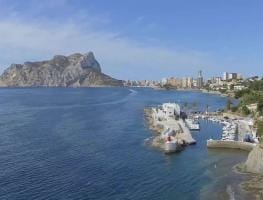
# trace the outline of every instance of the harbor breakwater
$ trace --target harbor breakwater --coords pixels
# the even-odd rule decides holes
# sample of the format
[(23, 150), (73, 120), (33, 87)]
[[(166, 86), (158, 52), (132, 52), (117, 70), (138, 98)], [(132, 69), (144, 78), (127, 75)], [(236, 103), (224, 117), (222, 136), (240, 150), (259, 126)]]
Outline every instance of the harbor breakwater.
[(210, 148), (223, 148), (234, 149), (238, 149), (250, 152), (255, 146), (253, 143), (243, 142), (239, 141), (223, 140), (207, 140), (207, 147)]
[[(155, 147), (167, 153), (177, 152), (182, 150), (184, 146), (194, 144), (197, 142), (193, 138), (189, 129), (183, 120), (179, 118), (177, 119), (173, 118), (176, 116), (170, 117), (165, 117), (161, 119), (158, 116), (158, 112), (164, 112), (159, 110), (157, 113), (155, 108), (146, 108), (145, 110), (145, 114), (149, 128), (150, 129), (156, 134), (150, 142), (151, 146)], [(164, 113), (166, 112), (165, 110)]]

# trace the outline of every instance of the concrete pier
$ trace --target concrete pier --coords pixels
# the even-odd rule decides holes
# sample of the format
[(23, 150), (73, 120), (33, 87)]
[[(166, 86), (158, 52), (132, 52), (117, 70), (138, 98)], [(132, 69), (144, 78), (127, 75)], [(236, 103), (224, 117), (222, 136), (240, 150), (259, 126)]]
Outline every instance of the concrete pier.
[(156, 133), (158, 134), (153, 138), (152, 142), (152, 146), (157, 147), (167, 152), (176, 152), (182, 150), (182, 147), (186, 145), (194, 144), (197, 142), (193, 138), (189, 129), (186, 125), (184, 121), (180, 117), (180, 108), (178, 104), (170, 103), (164, 103), (161, 107), (146, 109), (146, 116), (148, 120), (149, 127)]
[(237, 149), (244, 150), (250, 152), (256, 145), (257, 144), (251, 143), (238, 141), (234, 141), (228, 140), (230, 141), (224, 140), (207, 140), (207, 147), (210, 148), (222, 148)]
[(188, 144), (195, 144), (196, 142), (193, 138), (189, 129), (186, 125), (184, 121), (181, 119), (178, 121), (178, 123), (180, 126), (182, 130), (181, 136), (182, 140), (183, 140)]

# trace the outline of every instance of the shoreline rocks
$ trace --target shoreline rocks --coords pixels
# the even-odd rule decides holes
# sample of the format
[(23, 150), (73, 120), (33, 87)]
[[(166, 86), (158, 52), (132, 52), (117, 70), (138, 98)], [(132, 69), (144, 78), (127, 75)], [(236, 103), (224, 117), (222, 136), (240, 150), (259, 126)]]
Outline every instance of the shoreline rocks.
[(247, 160), (244, 164), (245, 171), (251, 173), (262, 174), (263, 176), (263, 145), (259, 144), (260, 145), (255, 146), (251, 152), (249, 154)]
[(240, 185), (243, 190), (251, 193), (254, 194), (255, 199), (259, 200), (263, 199), (263, 161), (262, 163), (263, 157), (263, 145), (261, 144), (256, 145), (249, 154), (247, 160), (243, 163), (238, 164), (235, 168), (236, 173), (246, 174), (248, 179), (248, 180), (241, 183)]

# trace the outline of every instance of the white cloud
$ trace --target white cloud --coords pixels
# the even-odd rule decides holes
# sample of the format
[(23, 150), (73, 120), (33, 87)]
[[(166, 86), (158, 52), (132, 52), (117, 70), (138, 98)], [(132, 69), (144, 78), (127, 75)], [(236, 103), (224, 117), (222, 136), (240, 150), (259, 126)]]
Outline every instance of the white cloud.
[(68, 24), (42, 24), (24, 23), (20, 21), (10, 20), (2, 20), (0, 23), (0, 65), (5, 66), (13, 62), (23, 62), (27, 60), (47, 59), (55, 54), (70, 54), (76, 52), (81, 52), (94, 51), (105, 72), (123, 79), (128, 78), (156, 78), (163, 76), (180, 74), (187, 67), (188, 70), (198, 70), (196, 67), (206, 66), (209, 62), (209, 56), (203, 53), (192, 51), (181, 52), (167, 48), (152, 46), (147, 46), (127, 38), (120, 38), (117, 34), (98, 31), (91, 28), (83, 30), (80, 24), (66, 23)]

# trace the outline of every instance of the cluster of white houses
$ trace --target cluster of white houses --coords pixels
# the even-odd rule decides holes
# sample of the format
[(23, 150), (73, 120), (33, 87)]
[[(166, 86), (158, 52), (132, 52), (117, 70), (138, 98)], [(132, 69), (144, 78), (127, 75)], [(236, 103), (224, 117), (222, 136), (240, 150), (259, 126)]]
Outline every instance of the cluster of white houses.
[(160, 106), (152, 109), (154, 114), (153, 113), (153, 118), (156, 120), (160, 121), (165, 120), (169, 120), (170, 118), (174, 118), (178, 116), (179, 118), (181, 110), (179, 105), (174, 103), (165, 103)]

